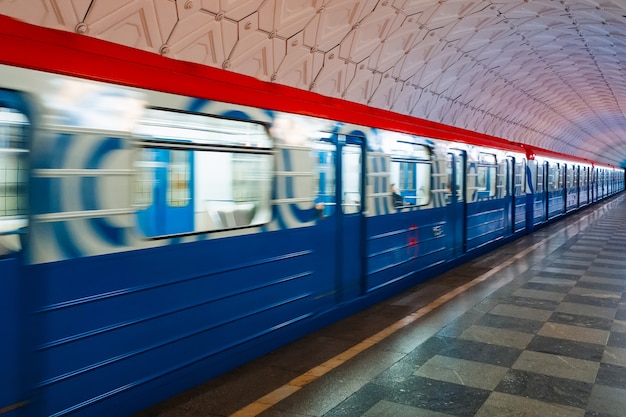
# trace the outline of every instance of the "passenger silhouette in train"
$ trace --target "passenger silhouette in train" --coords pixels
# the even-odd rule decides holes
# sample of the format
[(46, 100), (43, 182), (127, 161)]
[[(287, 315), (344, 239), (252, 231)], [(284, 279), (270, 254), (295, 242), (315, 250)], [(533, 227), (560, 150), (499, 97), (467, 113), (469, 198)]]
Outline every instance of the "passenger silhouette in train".
[(395, 184), (391, 184), (391, 189), (393, 206), (396, 208), (402, 207), (404, 205), (404, 201), (403, 197), (399, 194), (398, 190)]
[(324, 210), (325, 206), (324, 202), (322, 198), (318, 196), (314, 201), (314, 207), (315, 217), (318, 218), (323, 218), (324, 216)]

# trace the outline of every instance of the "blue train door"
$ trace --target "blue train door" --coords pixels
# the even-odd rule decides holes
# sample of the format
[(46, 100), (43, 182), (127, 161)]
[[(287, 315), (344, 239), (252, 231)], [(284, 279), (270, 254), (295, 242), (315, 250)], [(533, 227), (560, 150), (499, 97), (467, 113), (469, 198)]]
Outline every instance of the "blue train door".
[(364, 140), (356, 136), (338, 136), (338, 152), (340, 156), (338, 159), (336, 193), (336, 201), (341, 202), (341, 208), (337, 211), (338, 243), (338, 278), (337, 292), (339, 301), (354, 298), (364, 293), (364, 276), (365, 230), (364, 212), (365, 208), (364, 189), (364, 175), (365, 163)]
[(141, 191), (137, 193), (143, 201), (139, 202), (144, 208), (137, 212), (139, 223), (143, 233), (149, 237), (190, 232), (194, 231), (193, 180), (193, 174), (194, 164), (193, 151), (150, 148), (143, 148), (140, 162), (142, 175), (150, 176), (141, 183), (151, 185), (150, 189)]
[(466, 173), (466, 153), (463, 151), (454, 150), (448, 153), (448, 173), (449, 195), (447, 198), (447, 202), (449, 217), (449, 223), (451, 224), (452, 236), (453, 257), (458, 257), (466, 251), (466, 187), (465, 183)]
[(29, 327), (24, 323), (25, 311), (22, 287), (24, 283), (24, 268), (23, 239), (27, 226), (27, 208), (28, 150), (31, 134), (31, 116), (27, 102), (21, 94), (0, 89), (0, 336), (0, 412), (2, 416), (11, 417), (16, 416), (22, 411), (25, 401), (27, 378), (32, 377), (25, 367), (26, 361), (24, 357), (26, 350), (23, 335)]
[(548, 205), (547, 174), (547, 162), (535, 162), (535, 170), (536, 174), (534, 180), (534, 186), (533, 216), (533, 226), (547, 221)]
[(505, 236), (508, 236), (514, 233), (515, 213), (515, 195), (513, 186), (515, 173), (515, 159), (512, 157), (507, 157), (505, 161), (504, 184), (504, 212), (505, 232)]

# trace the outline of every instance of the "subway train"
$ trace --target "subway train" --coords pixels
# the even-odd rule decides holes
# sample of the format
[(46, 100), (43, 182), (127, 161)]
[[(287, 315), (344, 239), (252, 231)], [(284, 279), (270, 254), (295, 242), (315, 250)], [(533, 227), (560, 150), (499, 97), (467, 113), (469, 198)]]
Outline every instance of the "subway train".
[(437, 274), (624, 189), (624, 170), (505, 140), (292, 89), (71, 34), (34, 27), (0, 17), (0, 39), (7, 48), (0, 58), (0, 298), (3, 341), (0, 352), (0, 413), (9, 416), (126, 416), (240, 365), (312, 331), (391, 296)]

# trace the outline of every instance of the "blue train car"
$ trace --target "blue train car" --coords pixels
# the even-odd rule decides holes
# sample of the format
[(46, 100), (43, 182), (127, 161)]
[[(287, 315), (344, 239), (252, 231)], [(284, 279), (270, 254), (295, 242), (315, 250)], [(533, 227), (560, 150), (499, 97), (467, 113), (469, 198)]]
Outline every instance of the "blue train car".
[[(88, 39), (83, 47), (71, 43), (72, 35), (27, 26), (0, 17), (0, 39), (13, 46), (0, 60), (0, 292), (5, 340), (0, 352), (0, 409), (8, 416), (77, 416), (128, 415), (239, 365), (326, 324), (357, 311), (577, 209), (624, 190), (624, 171), (503, 140), (359, 106), (314, 95), (194, 66), (197, 75), (188, 75), (190, 65), (160, 58)], [(45, 51), (56, 55), (53, 68), (45, 57), (28, 51)], [(178, 75), (180, 83), (168, 82), (164, 75)]]

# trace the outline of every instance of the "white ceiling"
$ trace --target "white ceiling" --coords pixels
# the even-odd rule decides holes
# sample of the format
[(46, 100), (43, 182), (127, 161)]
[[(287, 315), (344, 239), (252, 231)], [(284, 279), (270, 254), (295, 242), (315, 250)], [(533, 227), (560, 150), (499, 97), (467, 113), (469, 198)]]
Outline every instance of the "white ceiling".
[(0, 13), (37, 25), (71, 31), (186, 61), (191, 61), (318, 93), (492, 135), (598, 161), (626, 167), (626, 0), (0, 0)]

